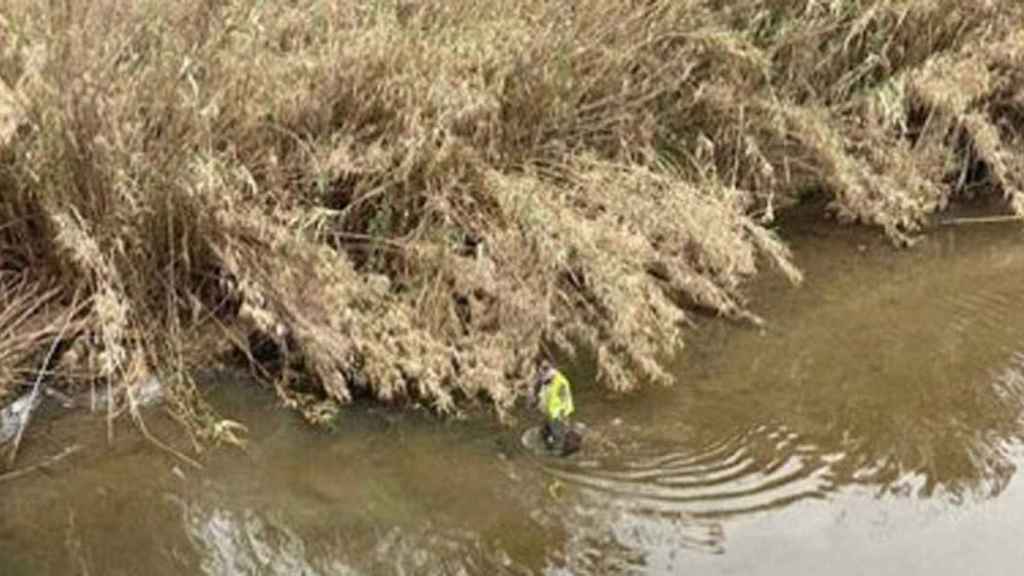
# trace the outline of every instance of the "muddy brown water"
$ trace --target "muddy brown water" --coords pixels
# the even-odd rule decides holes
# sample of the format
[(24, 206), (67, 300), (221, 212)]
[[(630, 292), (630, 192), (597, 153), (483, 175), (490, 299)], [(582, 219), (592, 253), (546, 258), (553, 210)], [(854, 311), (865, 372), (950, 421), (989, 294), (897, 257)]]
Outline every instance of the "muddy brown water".
[[(582, 453), (566, 461), (535, 456), (518, 442), (530, 416), (508, 429), (481, 419), (443, 423), (421, 414), (352, 409), (334, 432), (312, 430), (241, 378), (213, 377), (210, 392), (224, 415), (249, 424), (252, 440), (246, 453), (222, 448), (204, 456), (205, 469), (195, 470), (122, 425), (108, 444), (103, 424), (77, 415), (41, 420), (25, 447), (25, 464), (77, 442), (85, 448), (64, 462), (19, 480), (0, 484), (0, 575), (329, 574), (969, 574), (1019, 574), (1024, 562), (1019, 528), (1024, 525), (1024, 480), (1018, 475), (1024, 432), (1024, 233), (1018, 225), (941, 228), (913, 251), (895, 252), (870, 232), (805, 224), (788, 230), (808, 282), (797, 289), (769, 276), (752, 288), (752, 306), (768, 320), (764, 330), (712, 319), (702, 321), (675, 366), (679, 384), (618, 399), (591, 386), (586, 368), (572, 370), (579, 416), (589, 427), (591, 440)], [(174, 425), (158, 413), (146, 418), (153, 433), (174, 440)]]

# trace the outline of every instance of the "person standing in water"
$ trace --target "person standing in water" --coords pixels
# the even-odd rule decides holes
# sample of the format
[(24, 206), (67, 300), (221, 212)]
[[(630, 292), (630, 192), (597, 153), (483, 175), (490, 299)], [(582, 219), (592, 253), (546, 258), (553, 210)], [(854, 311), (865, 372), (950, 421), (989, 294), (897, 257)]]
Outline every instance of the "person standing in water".
[(545, 360), (541, 360), (533, 386), (530, 392), (530, 399), (546, 418), (542, 431), (542, 437), (547, 448), (566, 456), (578, 450), (580, 445), (580, 437), (572, 428), (570, 417), (574, 411), (574, 407), (570, 383), (567, 377)]

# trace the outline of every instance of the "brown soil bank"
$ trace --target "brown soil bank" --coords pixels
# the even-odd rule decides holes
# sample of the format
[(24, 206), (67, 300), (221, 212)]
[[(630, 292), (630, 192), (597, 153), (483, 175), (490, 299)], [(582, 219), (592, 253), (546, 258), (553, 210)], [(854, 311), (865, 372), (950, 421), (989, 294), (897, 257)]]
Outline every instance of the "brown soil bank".
[[(286, 401), (318, 421), (358, 395), (412, 400), (446, 412), (472, 399), (486, 400), (504, 414), (543, 342), (570, 352), (581, 343), (596, 351), (604, 384), (621, 389), (667, 378), (657, 359), (680, 344), (689, 309), (699, 308), (748, 319), (741, 283), (768, 262), (799, 282), (785, 246), (770, 228), (774, 214), (810, 191), (826, 193), (838, 218), (876, 224), (902, 243), (952, 200), (985, 191), (1005, 199), (1009, 210), (1024, 214), (1024, 7), (1019, 0), (737, 0), (499, 0), (354, 2), (335, 0), (260, 2), (253, 0), (47, 2), (0, 0), (0, 400), (45, 367), (53, 378), (75, 385), (106, 384), (125, 398), (153, 372), (161, 373), (180, 414), (201, 426), (210, 422), (187, 379), (191, 369), (223, 355), (227, 346), (243, 351)], [(58, 361), (44, 362), (54, 340)]]

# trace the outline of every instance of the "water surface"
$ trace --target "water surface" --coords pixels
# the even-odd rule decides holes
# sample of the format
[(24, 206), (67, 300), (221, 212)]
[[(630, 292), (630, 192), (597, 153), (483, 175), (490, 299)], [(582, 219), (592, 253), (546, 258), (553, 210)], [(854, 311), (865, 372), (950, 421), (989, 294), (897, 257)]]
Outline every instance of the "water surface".
[[(55, 453), (72, 440), (86, 447), (69, 461), (19, 481), (0, 483), (0, 575), (324, 574), (1012, 574), (1024, 567), (1024, 548), (1016, 540), (1024, 519), (1024, 487), (1018, 473), (1024, 429), (1024, 233), (1018, 225), (939, 229), (915, 250), (895, 252), (873, 232), (796, 223), (787, 229), (808, 281), (797, 289), (770, 275), (752, 288), (752, 306), (768, 321), (764, 329), (713, 319), (701, 319), (686, 351), (673, 363), (679, 384), (621, 398), (592, 386), (586, 361), (571, 370), (579, 414), (593, 434), (584, 452), (566, 461), (538, 457), (523, 449), (518, 440), (530, 417), (508, 429), (483, 420), (439, 422), (423, 414), (354, 408), (333, 432), (312, 430), (241, 377), (220, 375), (210, 381), (211, 393), (225, 415), (250, 425), (252, 441), (246, 453), (222, 448), (204, 457), (205, 469), (195, 470), (122, 425), (109, 445), (103, 424), (74, 416), (45, 421), (25, 446), (25, 462)], [(154, 413), (146, 421), (153, 432), (181, 446), (173, 421)]]

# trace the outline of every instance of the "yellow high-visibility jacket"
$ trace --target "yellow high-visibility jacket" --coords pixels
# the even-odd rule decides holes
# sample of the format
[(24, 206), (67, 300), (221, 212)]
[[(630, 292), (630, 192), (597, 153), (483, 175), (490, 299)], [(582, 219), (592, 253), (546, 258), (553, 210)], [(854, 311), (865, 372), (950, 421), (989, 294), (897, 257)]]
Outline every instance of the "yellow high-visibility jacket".
[(540, 397), (542, 409), (547, 417), (552, 420), (561, 419), (570, 416), (574, 411), (570, 382), (561, 372), (556, 370), (553, 378), (543, 387)]

